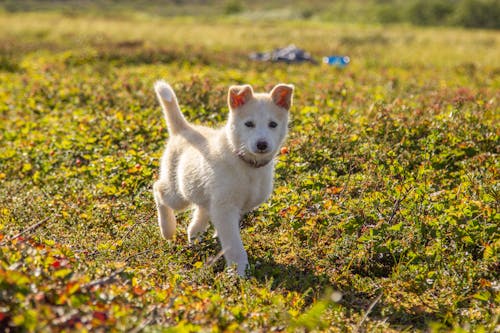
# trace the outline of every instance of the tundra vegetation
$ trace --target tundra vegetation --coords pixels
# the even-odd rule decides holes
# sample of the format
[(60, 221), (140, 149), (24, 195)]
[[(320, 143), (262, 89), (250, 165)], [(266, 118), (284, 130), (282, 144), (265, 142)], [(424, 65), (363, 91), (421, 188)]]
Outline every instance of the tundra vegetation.
[[(67, 12), (0, 12), (0, 329), (15, 331), (199, 331), (430, 331), (480, 332), (498, 329), (500, 295), (499, 290), (500, 114), (498, 104), (500, 88), (500, 35), (494, 30), (466, 30), (454, 27), (420, 28), (404, 24), (388, 26), (250, 16), (233, 2), (229, 16), (163, 17), (140, 13), (107, 15)], [(196, 123), (218, 127), (227, 117), (226, 95), (230, 84), (248, 83), (261, 92), (280, 82), (294, 83), (296, 91), (288, 140), (277, 159), (275, 189), (270, 200), (242, 219), (242, 238), (250, 257), (250, 279), (240, 279), (226, 273), (212, 229), (199, 243), (188, 247), (185, 231), (190, 213), (180, 213), (177, 238), (169, 243), (160, 237), (152, 191), (167, 134), (161, 111), (153, 92), (153, 83), (162, 77), (176, 89), (185, 117)], [(350, 55), (351, 62), (344, 70), (321, 64), (290, 64), (251, 62), (248, 53), (269, 50), (292, 43), (308, 51), (317, 59), (332, 54)]]

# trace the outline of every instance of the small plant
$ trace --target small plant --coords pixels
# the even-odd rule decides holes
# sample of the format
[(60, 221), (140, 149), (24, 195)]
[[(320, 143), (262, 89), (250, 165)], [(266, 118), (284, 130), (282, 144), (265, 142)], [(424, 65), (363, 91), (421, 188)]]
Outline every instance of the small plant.
[(243, 3), (239, 0), (228, 0), (225, 4), (224, 9), (224, 13), (227, 15), (232, 15), (241, 13), (244, 9)]
[(449, 20), (449, 18), (453, 11), (455, 5), (452, 1), (446, 0), (434, 0), (430, 1), (416, 1), (409, 7), (408, 11), (408, 15), (410, 22), (419, 25), (445, 25)]
[(453, 23), (458, 24), (456, 25), (472, 28), (479, 28), (500, 29), (500, 1), (496, 0), (464, 0), (459, 3), (453, 17)]

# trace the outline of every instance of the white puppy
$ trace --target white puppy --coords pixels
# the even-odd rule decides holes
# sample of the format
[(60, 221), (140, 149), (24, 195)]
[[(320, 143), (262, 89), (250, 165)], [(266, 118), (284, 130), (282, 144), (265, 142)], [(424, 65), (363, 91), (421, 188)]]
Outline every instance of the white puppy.
[(292, 103), (293, 85), (277, 84), (269, 94), (265, 93), (254, 94), (250, 85), (230, 86), (228, 100), (230, 112), (228, 122), (224, 127), (216, 129), (189, 124), (181, 113), (174, 91), (165, 81), (158, 81), (155, 85), (155, 90), (164, 112), (170, 137), (161, 161), (160, 178), (154, 185), (154, 196), (158, 211), (158, 220), (163, 238), (170, 239), (175, 235), (176, 221), (174, 210), (181, 210), (191, 206), (195, 209), (188, 230), (188, 239), (190, 243), (204, 232), (211, 220), (221, 244), (226, 261), (228, 265), (236, 264), (238, 274), (243, 276), (248, 265), (247, 254), (243, 246), (239, 231), (239, 221), (242, 215), (264, 202), (270, 196), (273, 186), (274, 159), (287, 133), (288, 121), (288, 112)]

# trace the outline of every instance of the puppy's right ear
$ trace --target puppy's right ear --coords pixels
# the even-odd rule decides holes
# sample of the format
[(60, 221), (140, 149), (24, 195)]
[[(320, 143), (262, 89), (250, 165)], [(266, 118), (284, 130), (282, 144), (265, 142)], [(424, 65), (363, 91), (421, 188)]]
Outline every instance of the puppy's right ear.
[(253, 96), (253, 88), (249, 85), (237, 85), (229, 87), (228, 100), (228, 104), (231, 110), (237, 109), (247, 103)]

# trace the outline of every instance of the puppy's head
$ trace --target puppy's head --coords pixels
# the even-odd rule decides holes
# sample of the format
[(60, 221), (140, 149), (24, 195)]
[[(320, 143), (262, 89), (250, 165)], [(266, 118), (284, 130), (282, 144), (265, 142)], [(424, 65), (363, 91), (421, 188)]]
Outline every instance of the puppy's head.
[(230, 141), (238, 155), (245, 160), (255, 165), (264, 165), (273, 159), (279, 149), (281, 144), (287, 133), (288, 121), (288, 113), (292, 104), (293, 90), (293, 85), (279, 84), (272, 89), (270, 93), (263, 93), (255, 94), (251, 86), (247, 85), (237, 86), (231, 86), (228, 95), (228, 103), (230, 111), (227, 128), (228, 128)]

